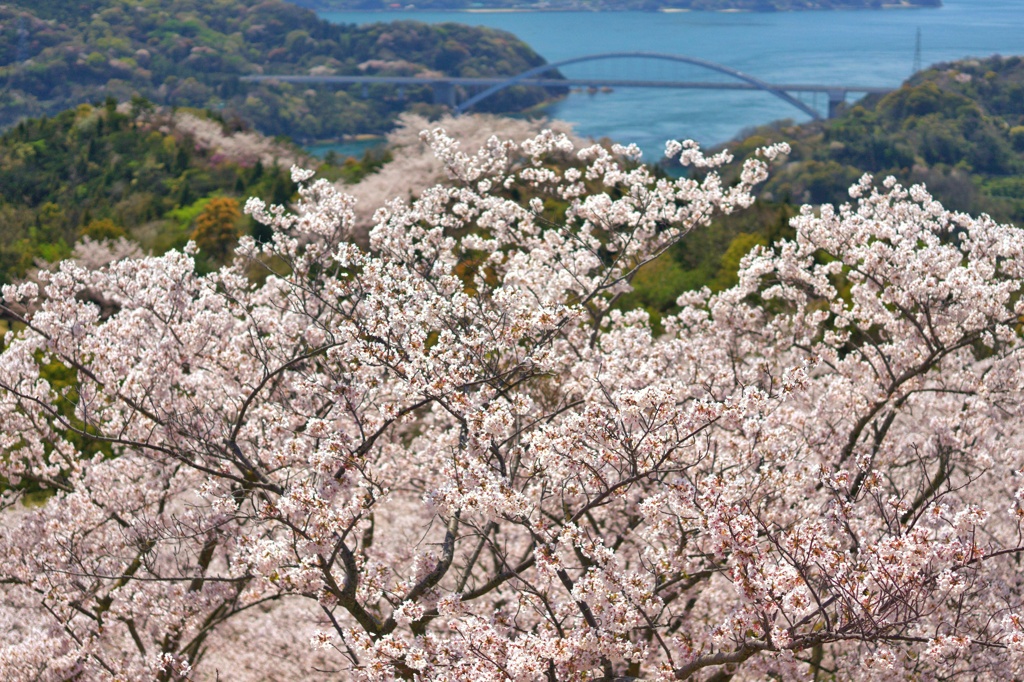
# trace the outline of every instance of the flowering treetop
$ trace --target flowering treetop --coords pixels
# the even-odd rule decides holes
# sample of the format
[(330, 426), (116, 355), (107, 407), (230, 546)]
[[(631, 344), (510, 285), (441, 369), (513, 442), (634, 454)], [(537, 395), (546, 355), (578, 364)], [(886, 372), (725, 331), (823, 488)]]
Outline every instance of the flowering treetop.
[[(749, 159), (737, 185), (724, 187), (715, 171), (729, 156), (704, 157), (694, 144), (669, 144), (669, 154), (707, 171), (702, 180), (657, 178), (628, 159), (636, 149), (573, 148), (568, 138), (548, 132), (518, 145), (493, 139), (472, 156), (438, 130), (426, 134), (451, 178), (410, 203), (396, 199), (378, 210), (367, 248), (353, 242), (353, 200), (301, 170), (300, 200), (292, 211), (251, 200), (246, 210), (274, 230), (270, 242), (241, 241), (233, 265), (198, 276), (189, 250), (86, 269), (72, 262), (4, 293), (6, 310), (30, 310), (0, 356), (0, 473), (6, 480), (0, 543), (0, 620), (12, 634), (0, 646), (0, 675), (6, 679), (212, 679), (223, 670), (374, 680), (709, 680), (861, 676), (866, 679), (1023, 671), (1020, 456), (1022, 383), (1019, 324), (1024, 238), (1016, 228), (945, 211), (920, 187), (856, 185), (857, 204), (800, 213), (795, 240), (748, 254), (732, 290), (686, 293), (656, 338), (643, 311), (621, 311), (615, 306), (637, 269), (715, 215), (748, 206), (767, 162)], [(29, 491), (53, 493), (38, 507), (15, 506)], [(778, 145), (760, 152), (768, 161), (787, 150)]]

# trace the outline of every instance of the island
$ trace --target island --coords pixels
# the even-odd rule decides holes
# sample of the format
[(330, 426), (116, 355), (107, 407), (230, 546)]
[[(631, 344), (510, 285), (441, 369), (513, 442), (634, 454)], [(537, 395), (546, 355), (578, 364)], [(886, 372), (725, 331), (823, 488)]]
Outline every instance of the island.
[[(246, 82), (245, 77), (267, 74), (311, 77), (342, 75), (420, 77), (508, 77), (545, 63), (544, 59), (514, 35), (500, 30), (451, 24), (434, 25), (405, 21), (354, 26), (329, 23), (308, 9), (280, 0), (223, 0), (215, 4), (197, 0), (8, 0), (0, 5), (0, 130), (26, 118), (53, 115), (81, 104), (144, 97), (159, 105), (195, 107), (217, 111), (225, 120), (308, 143), (359, 134), (387, 132), (400, 112), (412, 110), (431, 117), (446, 110), (427, 84), (406, 87)], [(514, 87), (482, 103), (482, 111), (512, 113), (549, 101), (553, 94), (538, 87)]]

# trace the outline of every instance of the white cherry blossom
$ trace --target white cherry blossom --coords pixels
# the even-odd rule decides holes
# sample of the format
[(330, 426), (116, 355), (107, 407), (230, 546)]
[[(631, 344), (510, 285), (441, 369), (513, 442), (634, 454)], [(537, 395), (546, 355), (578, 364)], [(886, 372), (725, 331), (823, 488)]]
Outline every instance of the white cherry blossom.
[[(755, 157), (731, 187), (714, 172), (729, 156), (705, 157), (694, 144), (669, 144), (669, 151), (704, 172), (703, 179), (668, 180), (599, 145), (576, 150), (568, 137), (548, 131), (520, 144), (493, 139), (474, 152), (436, 130), (425, 133), (451, 180), (380, 207), (368, 236), (357, 229), (353, 199), (297, 170), (301, 198), (291, 210), (250, 201), (246, 210), (275, 229), (266, 245), (244, 238), (232, 264), (206, 277), (195, 272), (191, 251), (114, 261), (92, 270), (67, 262), (34, 284), (3, 288), (4, 308), (23, 322), (0, 352), (0, 475), (5, 482), (0, 543), (0, 678), (14, 680), (354, 679), (359, 680), (682, 680), (995, 678), (1023, 674), (1021, 480), (1024, 235), (1016, 228), (945, 211), (921, 188), (863, 179), (851, 192), (857, 204), (801, 211), (794, 240), (748, 254), (732, 290), (684, 293), (656, 337), (645, 312), (616, 309), (637, 268), (719, 214), (748, 206), (768, 167)], [(103, 311), (83, 291), (110, 303)]]

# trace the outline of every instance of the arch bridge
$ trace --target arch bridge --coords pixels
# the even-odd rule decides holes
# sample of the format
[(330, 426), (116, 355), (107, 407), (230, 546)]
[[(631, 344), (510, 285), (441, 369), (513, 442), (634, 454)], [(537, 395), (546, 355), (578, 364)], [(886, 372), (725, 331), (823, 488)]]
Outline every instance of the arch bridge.
[[(849, 93), (880, 94), (891, 92), (894, 88), (840, 84), (783, 84), (771, 83), (727, 66), (689, 56), (665, 53), (635, 51), (631, 52), (609, 52), (582, 56), (534, 67), (513, 76), (474, 78), (447, 76), (426, 77), (406, 76), (325, 75), (321, 76), (267, 75), (242, 77), (243, 82), (273, 81), (314, 84), (318, 83), (346, 85), (362, 84), (365, 92), (370, 84), (388, 84), (397, 86), (402, 93), (407, 86), (428, 86), (432, 88), (435, 103), (448, 105), (457, 114), (464, 113), (482, 101), (507, 88), (518, 85), (548, 87), (707, 89), (722, 90), (759, 90), (771, 94), (816, 120), (823, 118), (818, 111), (796, 97), (795, 93), (825, 93), (828, 97), (828, 117), (832, 118)], [(560, 68), (583, 63), (626, 59), (635, 59), (682, 63), (728, 76), (732, 80), (722, 82), (597, 78), (566, 78), (557, 73)], [(458, 88), (483, 88), (459, 103)]]

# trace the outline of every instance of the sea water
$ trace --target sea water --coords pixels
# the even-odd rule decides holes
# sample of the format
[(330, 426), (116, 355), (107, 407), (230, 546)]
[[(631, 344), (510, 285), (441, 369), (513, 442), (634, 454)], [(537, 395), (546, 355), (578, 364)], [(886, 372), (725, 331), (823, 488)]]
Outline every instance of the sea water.
[[(945, 0), (943, 8), (759, 13), (701, 12), (443, 12), (432, 11), (324, 12), (320, 15), (331, 22), (359, 24), (406, 19), (431, 23), (454, 22), (500, 28), (514, 33), (550, 62), (596, 53), (638, 51), (678, 54), (718, 63), (771, 83), (846, 85), (897, 87), (912, 73), (920, 30), (920, 58), (923, 65), (995, 54), (1024, 54), (1024, 0)], [(546, 115), (572, 122), (581, 135), (640, 145), (647, 158), (659, 158), (666, 139), (695, 139), (706, 146), (725, 142), (748, 128), (781, 119), (808, 120), (807, 114), (763, 91), (635, 89), (617, 88), (612, 92), (576, 92), (546, 109)], [(725, 81), (729, 78), (702, 69), (646, 60), (593, 62), (561, 70), (566, 76), (659, 80)], [(800, 99), (826, 113), (827, 96), (803, 94)]]

